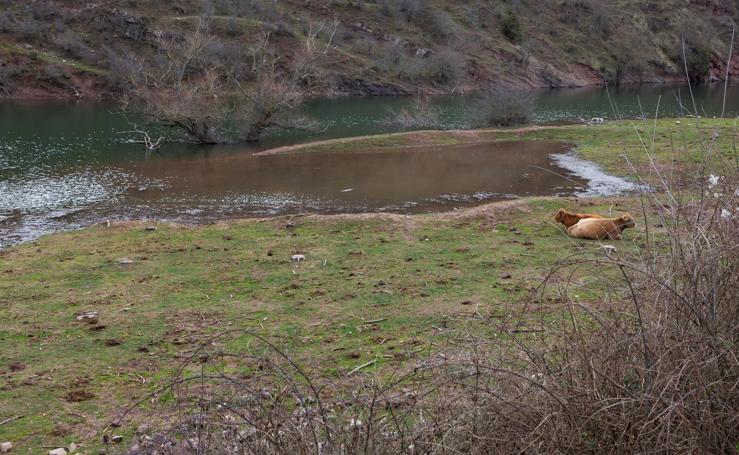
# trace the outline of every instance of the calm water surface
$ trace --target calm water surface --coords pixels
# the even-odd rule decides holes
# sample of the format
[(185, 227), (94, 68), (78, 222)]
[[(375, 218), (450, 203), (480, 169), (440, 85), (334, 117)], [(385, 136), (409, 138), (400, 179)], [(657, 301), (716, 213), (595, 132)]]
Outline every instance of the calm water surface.
[[(465, 146), (420, 148), (402, 152), (365, 150), (349, 155), (320, 153), (262, 156), (243, 146), (200, 147), (173, 143), (147, 156), (139, 145), (127, 143), (126, 124), (111, 104), (0, 103), (0, 248), (58, 230), (70, 229), (109, 219), (153, 218), (197, 222), (220, 218), (302, 212), (307, 211), (326, 213), (370, 211), (419, 212), (451, 209), (488, 201), (531, 195), (597, 193), (582, 173), (569, 173), (561, 154), (567, 152), (562, 144), (541, 142), (535, 144), (505, 143)], [(580, 89), (536, 92), (536, 120), (540, 122), (566, 121), (597, 116), (615, 118), (614, 109), (624, 116), (653, 115), (660, 96), (660, 115), (681, 115), (687, 94), (686, 86), (610, 89)], [(312, 101), (304, 112), (325, 127), (319, 136), (275, 134), (265, 140), (261, 148), (318, 139), (369, 134), (387, 131), (382, 121), (413, 101), (408, 98), (344, 98)], [(432, 100), (442, 111), (446, 128), (464, 128), (469, 97), (440, 97)], [(695, 89), (697, 108), (707, 115), (721, 113), (722, 86), (703, 86)], [(727, 99), (727, 113), (735, 116), (739, 111), (739, 89), (731, 86)]]

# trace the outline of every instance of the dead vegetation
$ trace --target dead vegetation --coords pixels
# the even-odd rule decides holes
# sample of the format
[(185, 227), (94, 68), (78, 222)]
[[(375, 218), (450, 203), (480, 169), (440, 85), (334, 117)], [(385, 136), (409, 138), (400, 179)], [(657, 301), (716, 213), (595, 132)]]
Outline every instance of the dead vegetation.
[[(0, 34), (5, 42), (0, 49), (0, 59), (13, 66), (8, 83), (3, 85), (5, 94), (18, 96), (34, 82), (32, 78), (49, 60), (95, 83), (95, 95), (121, 93), (117, 58), (108, 50), (113, 48), (121, 55), (147, 59), (157, 58), (160, 37), (185, 32), (200, 16), (211, 20), (214, 39), (203, 54), (228, 66), (247, 61), (249, 47), (267, 33), (273, 36), (282, 56), (300, 50), (311, 24), (336, 22), (336, 53), (320, 81), (322, 94), (368, 94), (455, 93), (483, 88), (493, 81), (516, 87), (554, 87), (684, 80), (681, 36), (685, 40), (690, 78), (695, 81), (723, 80), (728, 33), (735, 21), (737, 6), (729, 2), (699, 1), (628, 2), (618, 3), (595, 0), (488, 2), (455, 2), (431, 0), (324, 0), (308, 2), (259, 0), (241, 1), (219, 0), (189, 0), (180, 2), (134, 1), (81, 3), (62, 0), (8, 1), (0, 13)], [(73, 87), (82, 92), (79, 79), (42, 87), (53, 93), (74, 94)], [(729, 69), (736, 72), (736, 59)]]
[[(155, 419), (176, 422), (142, 435), (128, 453), (329, 453), (605, 453), (731, 453), (739, 440), (739, 313), (735, 297), (739, 291), (739, 218), (736, 213), (739, 179), (736, 151), (719, 148), (717, 130), (701, 136), (702, 161), (687, 175), (672, 175), (663, 168), (650, 169), (662, 186), (641, 191), (643, 234), (634, 241), (639, 247), (594, 248), (584, 243), (572, 243), (573, 256), (555, 265), (524, 309), (503, 314), (466, 301), (475, 311), (453, 330), (439, 327), (433, 340), (396, 352), (401, 366), (365, 373), (382, 358), (361, 362), (348, 373), (330, 377), (319, 373), (325, 364), (304, 365), (269, 339), (244, 331), (226, 332), (209, 340), (184, 361), (173, 380), (144, 399)], [(226, 348), (228, 337), (251, 338), (248, 351), (233, 352)], [(575, 279), (580, 269), (600, 271), (589, 283)], [(718, 157), (720, 174), (705, 172)], [(594, 298), (581, 298), (595, 289), (605, 290)], [(644, 153), (650, 158), (650, 148), (645, 144)]]
[(288, 68), (273, 46), (269, 34), (261, 41), (248, 49), (249, 68), (238, 71), (228, 59), (213, 59), (211, 47), (214, 43), (209, 20), (201, 18), (193, 30), (182, 36), (164, 36), (157, 41), (160, 52), (158, 59), (142, 60), (126, 67), (137, 70), (127, 77), (129, 89), (123, 97), (124, 108), (144, 114), (154, 126), (168, 127), (183, 132), (188, 139), (201, 144), (209, 144), (244, 141), (256, 143), (267, 129), (310, 129), (311, 124), (295, 116), (295, 111), (307, 98), (311, 91), (311, 85), (320, 72), (319, 62), (331, 49), (331, 39), (325, 44), (319, 44), (318, 37), (323, 30), (322, 26), (310, 31), (300, 52), (291, 56), (292, 65)]

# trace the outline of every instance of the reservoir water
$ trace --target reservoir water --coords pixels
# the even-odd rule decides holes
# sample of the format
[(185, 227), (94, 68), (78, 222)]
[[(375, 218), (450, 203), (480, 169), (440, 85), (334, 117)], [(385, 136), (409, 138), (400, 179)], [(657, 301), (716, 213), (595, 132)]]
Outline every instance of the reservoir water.
[[(567, 152), (566, 145), (550, 142), (525, 143), (507, 142), (394, 150), (360, 150), (350, 154), (324, 153), (278, 155), (254, 155), (265, 148), (313, 140), (388, 132), (386, 119), (414, 101), (409, 98), (356, 98), (316, 99), (306, 105), (303, 112), (321, 125), (321, 134), (271, 134), (257, 148), (240, 145), (209, 147), (170, 143), (157, 152), (146, 154), (141, 145), (129, 143), (128, 125), (112, 103), (34, 103), (0, 102), (0, 248), (56, 231), (75, 228), (102, 221), (149, 218), (197, 223), (222, 218), (307, 212), (330, 213), (375, 211), (418, 212), (445, 210), (491, 201), (533, 195), (569, 195), (581, 193), (588, 187), (587, 179), (570, 174), (557, 157)], [(578, 118), (654, 116), (659, 99), (659, 116), (683, 115), (693, 104), (686, 86), (644, 86), (604, 90), (599, 88), (533, 92), (536, 123), (569, 122)], [(470, 97), (436, 97), (430, 102), (442, 112), (443, 128), (465, 128)], [(723, 102), (723, 86), (694, 87), (695, 104), (701, 115), (720, 115)], [(726, 114), (734, 117), (739, 111), (739, 87), (730, 87), (726, 99)]]

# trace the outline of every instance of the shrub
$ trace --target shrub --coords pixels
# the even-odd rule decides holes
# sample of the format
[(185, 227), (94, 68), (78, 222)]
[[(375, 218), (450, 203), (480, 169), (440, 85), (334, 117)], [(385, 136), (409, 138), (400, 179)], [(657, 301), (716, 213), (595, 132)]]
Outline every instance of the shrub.
[(374, 62), (374, 68), (383, 71), (387, 71), (391, 72), (396, 71), (403, 66), (405, 60), (402, 49), (392, 43), (384, 43), (378, 50), (378, 55)]
[(425, 5), (423, 0), (399, 0), (399, 7), (400, 11), (404, 16), (407, 22), (412, 22), (417, 19), (421, 17), (424, 12)]
[(11, 26), (11, 30), (15, 33), (21, 36), (24, 40), (32, 42), (41, 42), (47, 40), (51, 27), (51, 26), (46, 23), (32, 19), (26, 20), (18, 20), (13, 24)]
[(58, 87), (65, 87), (69, 78), (65, 71), (64, 67), (57, 64), (49, 64), (44, 66), (41, 73), (38, 77), (41, 80), (51, 84)]
[(501, 31), (506, 38), (512, 42), (517, 43), (522, 39), (522, 32), (520, 23), (518, 18), (512, 10), (508, 10), (508, 11), (502, 19), (501, 22)]
[(94, 61), (94, 54), (82, 38), (77, 33), (70, 29), (66, 29), (63, 33), (56, 35), (53, 40), (54, 44), (60, 48), (67, 56), (76, 59), (90, 61)]
[(4, 62), (0, 63), (0, 96), (8, 95), (12, 92), (13, 86), (13, 80), (18, 70), (14, 70), (11, 66)]
[(445, 50), (435, 54), (424, 60), (422, 67), (423, 77), (428, 80), (436, 84), (444, 86), (453, 86), (460, 83), (466, 71), (466, 63), (464, 57), (452, 50)]
[(113, 91), (123, 92), (131, 88), (133, 82), (144, 75), (144, 66), (142, 60), (133, 53), (127, 50), (118, 51), (111, 48), (105, 48), (104, 52), (108, 65), (107, 77), (110, 85)]
[[(702, 82), (709, 74), (711, 60), (713, 55), (711, 49), (702, 43), (690, 45), (686, 43), (685, 55), (684, 58), (690, 80), (694, 82)], [(683, 64), (683, 57), (681, 53), (678, 61)]]
[(43, 1), (33, 2), (34, 4), (27, 7), (30, 10), (32, 18), (37, 21), (48, 23), (56, 19), (60, 19), (64, 18), (62, 10), (51, 1), (47, 0), (41, 0)]
[(478, 99), (472, 104), (471, 123), (472, 127), (511, 126), (522, 124), (529, 122), (534, 109), (533, 98), (531, 94), (527, 92), (522, 92), (501, 88), (496, 86), (492, 86), (479, 95)]
[(436, 11), (429, 15), (429, 26), (431, 33), (437, 40), (441, 41), (450, 46), (456, 39), (458, 26), (451, 16), (447, 13), (443, 11)]
[(379, 2), (381, 13), (390, 17), (396, 17), (402, 15), (407, 22), (412, 22), (420, 18), (424, 12), (425, 6), (423, 0), (381, 0)]
[(394, 17), (398, 15), (399, 9), (398, 0), (380, 0), (379, 3), (381, 13), (386, 16), (390, 17)]
[(425, 97), (415, 99), (410, 107), (401, 109), (398, 113), (383, 122), (388, 127), (406, 130), (435, 129), (441, 127), (441, 113), (439, 109), (431, 106), (430, 98)]
[(0, 16), (0, 33), (5, 33), (9, 32), (13, 30), (14, 21), (14, 17), (11, 15), (3, 12)]

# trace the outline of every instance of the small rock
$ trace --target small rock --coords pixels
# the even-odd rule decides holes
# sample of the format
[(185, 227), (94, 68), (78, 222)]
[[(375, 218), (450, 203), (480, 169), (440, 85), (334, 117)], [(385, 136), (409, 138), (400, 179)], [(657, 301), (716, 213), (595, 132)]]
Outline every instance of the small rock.
[(423, 48), (423, 47), (416, 50), (416, 56), (422, 58), (427, 58), (434, 53), (431, 49), (425, 48)]
[(81, 321), (86, 322), (89, 324), (95, 324), (97, 323), (99, 319), (99, 315), (97, 311), (88, 311), (78, 314), (76, 317), (77, 321)]
[(298, 262), (302, 261), (306, 259), (305, 255), (301, 254), (296, 254), (291, 257), (292, 262)]
[(111, 439), (112, 442), (117, 444), (122, 442), (123, 440), (123, 436), (119, 435), (113, 435)]
[(0, 452), (3, 453), (7, 453), (11, 451), (13, 447), (12, 443), (10, 441), (6, 442), (0, 443)]
[(133, 264), (133, 261), (131, 259), (123, 257), (125, 258), (119, 258), (119, 264), (124, 265), (128, 265)]
[(501, 278), (504, 279), (508, 279), (512, 278), (512, 275), (508, 273), (501, 275)]
[(67, 450), (64, 448), (55, 448), (57, 449), (50, 450), (48, 453), (48, 455), (67, 455)]
[(461, 305), (472, 305), (474, 302), (470, 300), (465, 300), (461, 302)]
[(617, 250), (618, 249), (614, 246), (605, 244), (600, 247), (607, 255), (609, 255), (616, 252)]
[(157, 227), (156, 226), (150, 225), (145, 227), (145, 231), (157, 231)]
[(70, 453), (76, 452), (77, 448), (78, 450), (78, 445), (75, 443), (71, 443), (68, 448)]

